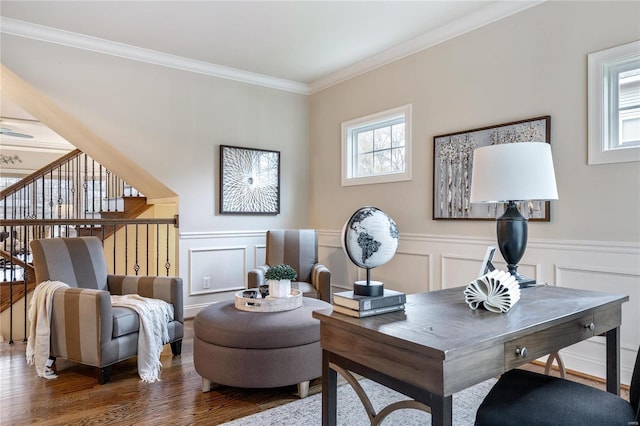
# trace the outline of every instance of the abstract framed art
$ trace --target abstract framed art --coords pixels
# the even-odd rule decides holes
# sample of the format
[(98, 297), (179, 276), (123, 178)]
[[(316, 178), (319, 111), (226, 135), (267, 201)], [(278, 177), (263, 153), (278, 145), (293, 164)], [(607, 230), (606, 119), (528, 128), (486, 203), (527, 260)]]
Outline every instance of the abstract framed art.
[(220, 214), (254, 214), (275, 215), (280, 213), (280, 151), (275, 151), (224, 145), (220, 145), (220, 191), (219, 208)]
[[(550, 115), (443, 135), (434, 137), (433, 204), (433, 220), (494, 220), (504, 212), (504, 204), (470, 204), (470, 197), (473, 156), (473, 151), (479, 147), (498, 144), (536, 141), (550, 143)], [(524, 201), (517, 203), (521, 213), (531, 221), (550, 221), (550, 201)]]

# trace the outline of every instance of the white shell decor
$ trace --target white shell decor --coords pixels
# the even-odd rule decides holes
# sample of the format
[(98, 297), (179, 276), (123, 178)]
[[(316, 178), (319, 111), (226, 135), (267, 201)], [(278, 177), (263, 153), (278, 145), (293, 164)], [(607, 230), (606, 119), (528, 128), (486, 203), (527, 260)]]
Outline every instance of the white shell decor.
[(517, 303), (520, 298), (520, 288), (518, 283), (515, 278), (508, 272), (498, 270), (494, 270), (468, 284), (464, 291), (466, 301), (472, 310), (481, 307), (492, 312), (499, 313), (506, 313)]

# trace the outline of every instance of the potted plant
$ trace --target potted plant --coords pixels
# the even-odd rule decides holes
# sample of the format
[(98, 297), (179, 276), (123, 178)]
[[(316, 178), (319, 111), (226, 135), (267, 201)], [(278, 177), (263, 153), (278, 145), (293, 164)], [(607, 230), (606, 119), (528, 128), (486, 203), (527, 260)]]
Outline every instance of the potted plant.
[(273, 297), (288, 297), (291, 292), (291, 280), (297, 279), (297, 272), (291, 266), (284, 264), (281, 264), (269, 267), (265, 273), (265, 278), (269, 285), (269, 295)]

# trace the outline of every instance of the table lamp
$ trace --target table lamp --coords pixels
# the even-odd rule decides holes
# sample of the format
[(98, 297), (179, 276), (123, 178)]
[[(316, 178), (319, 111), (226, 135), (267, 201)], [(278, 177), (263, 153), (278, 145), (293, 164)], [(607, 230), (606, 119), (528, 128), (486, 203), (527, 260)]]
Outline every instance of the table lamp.
[(517, 280), (522, 289), (535, 284), (535, 280), (523, 276), (517, 272), (517, 266), (526, 249), (528, 233), (528, 219), (522, 216), (516, 205), (515, 201), (546, 200), (558, 199), (555, 176), (550, 144), (542, 142), (518, 142), (493, 145), (478, 148), (474, 150), (470, 199), (470, 203), (508, 203), (503, 215), (496, 219), (497, 225), (497, 240), (500, 251), (507, 264), (508, 270)]

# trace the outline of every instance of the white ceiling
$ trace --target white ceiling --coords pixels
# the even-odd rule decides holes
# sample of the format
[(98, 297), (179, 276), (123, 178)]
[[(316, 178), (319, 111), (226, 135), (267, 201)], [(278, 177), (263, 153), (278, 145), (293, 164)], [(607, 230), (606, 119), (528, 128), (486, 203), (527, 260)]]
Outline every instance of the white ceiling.
[[(541, 1), (450, 0), (446, 1), (8, 1), (2, 0), (1, 17), (34, 24), (197, 61), (305, 84), (313, 89), (322, 81), (324, 87), (336, 79), (343, 79), (349, 75), (330, 78), (351, 68), (351, 74), (361, 73), (356, 64), (366, 63), (368, 68), (378, 66), (535, 5)], [(64, 44), (72, 35), (57, 33), (49, 36)], [(42, 37), (42, 32), (31, 29), (30, 37)], [(7, 22), (3, 22), (3, 32), (12, 32)]]
[[(311, 93), (538, 4), (541, 0), (523, 1), (456, 0), (442, 1), (112, 1), (1, 1), (0, 31), (5, 33), (157, 63), (206, 73), (306, 93)], [(24, 121), (8, 123), (6, 119), (33, 119), (29, 114), (2, 98), (3, 127), (18, 128), (37, 137), (27, 143), (51, 144), (58, 135), (38, 127), (39, 123)], [(19, 141), (2, 135), (0, 139), (0, 148), (5, 155)]]

